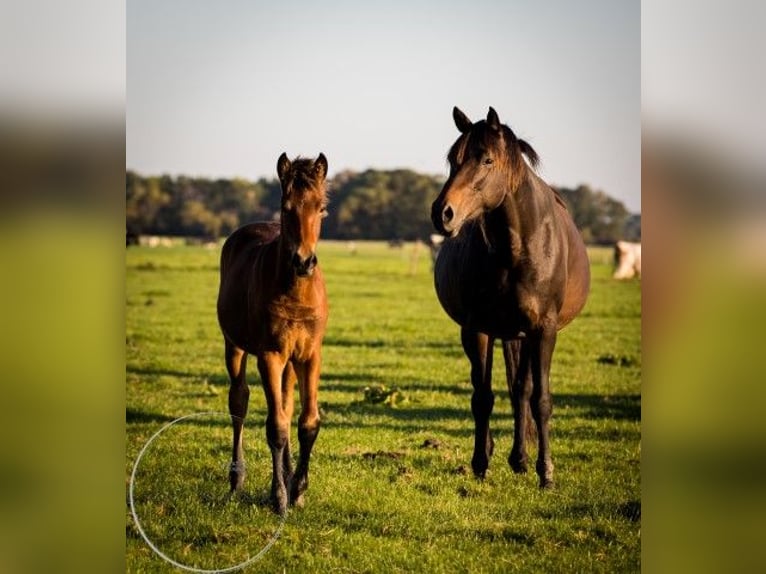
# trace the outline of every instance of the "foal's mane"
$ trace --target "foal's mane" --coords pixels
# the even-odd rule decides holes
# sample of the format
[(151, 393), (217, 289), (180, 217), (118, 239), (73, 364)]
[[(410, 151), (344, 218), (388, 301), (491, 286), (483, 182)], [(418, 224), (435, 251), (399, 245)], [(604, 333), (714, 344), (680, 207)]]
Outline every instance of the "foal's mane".
[[(531, 167), (536, 168), (539, 163), (539, 156), (529, 143), (522, 139), (516, 137), (513, 131), (506, 125), (501, 125), (502, 134), (506, 149), (506, 161), (503, 167), (507, 170), (509, 189), (516, 190), (526, 177), (525, 155)], [(449, 150), (447, 158), (451, 165), (462, 163), (465, 159), (467, 154), (474, 153), (480, 150), (492, 147), (495, 135), (492, 127), (487, 124), (486, 119), (476, 123), (469, 132), (462, 134)]]

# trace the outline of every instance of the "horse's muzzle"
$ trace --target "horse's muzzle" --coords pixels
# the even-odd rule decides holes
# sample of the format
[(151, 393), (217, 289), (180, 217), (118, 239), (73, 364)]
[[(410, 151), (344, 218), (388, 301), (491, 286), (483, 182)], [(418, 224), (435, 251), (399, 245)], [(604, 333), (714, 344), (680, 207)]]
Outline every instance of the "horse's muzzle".
[(292, 264), (297, 275), (301, 277), (306, 277), (311, 275), (318, 262), (317, 255), (313, 253), (304, 259), (297, 253), (294, 253), (292, 260)]
[(444, 205), (437, 200), (432, 204), (431, 219), (435, 229), (441, 234), (450, 237), (453, 231), (454, 212), (450, 204)]

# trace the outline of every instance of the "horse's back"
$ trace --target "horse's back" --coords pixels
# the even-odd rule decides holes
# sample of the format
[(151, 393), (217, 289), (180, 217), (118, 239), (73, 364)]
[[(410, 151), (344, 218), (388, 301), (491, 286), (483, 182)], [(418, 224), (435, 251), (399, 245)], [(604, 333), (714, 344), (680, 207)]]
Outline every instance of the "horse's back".
[(276, 222), (258, 222), (248, 224), (238, 228), (228, 237), (223, 246), (221, 256), (221, 269), (222, 277), (231, 267), (244, 259), (254, 257), (260, 247), (273, 241), (280, 235), (280, 224)]
[(242, 319), (247, 317), (248, 297), (253, 270), (257, 259), (265, 246), (272, 244), (280, 235), (280, 224), (273, 222), (259, 222), (245, 225), (234, 231), (227, 239), (222, 248), (220, 264), (220, 284), (217, 305), (219, 323), (226, 338), (236, 345), (243, 348), (246, 337), (247, 323)]
[(590, 287), (590, 265), (585, 244), (571, 216), (562, 202), (556, 202), (557, 217), (565, 229), (567, 244), (567, 277), (565, 294), (563, 303), (559, 312), (558, 323), (558, 328), (561, 329), (569, 323), (580, 313), (586, 302)]

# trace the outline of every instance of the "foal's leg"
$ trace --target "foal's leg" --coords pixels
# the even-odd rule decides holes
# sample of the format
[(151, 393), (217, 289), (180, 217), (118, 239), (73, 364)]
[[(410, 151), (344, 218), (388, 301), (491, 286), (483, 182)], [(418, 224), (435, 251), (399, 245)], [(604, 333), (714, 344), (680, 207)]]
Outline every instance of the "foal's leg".
[(536, 470), (540, 480), (540, 488), (548, 488), (553, 486), (553, 465), (549, 442), (549, 421), (552, 411), (552, 403), (549, 380), (551, 361), (556, 341), (557, 334), (554, 322), (552, 327), (545, 327), (542, 332), (535, 334), (531, 342), (531, 367), (533, 382), (533, 388), (530, 403), (531, 411), (537, 426), (538, 436), (538, 456), (536, 464)]
[(530, 427), (533, 423), (530, 414), (529, 402), (532, 391), (532, 379), (530, 369), (529, 347), (520, 340), (516, 339), (509, 341), (503, 341), (503, 350), (506, 366), (507, 381), (513, 409), (514, 421), (514, 435), (513, 446), (507, 462), (515, 473), (526, 473), (528, 456), (526, 449), (526, 440), (530, 432)]
[(471, 363), (471, 380), (474, 391), (472, 397), (471, 405), (475, 423), (475, 445), (471, 464), (474, 474), (479, 478), (484, 478), (494, 446), (489, 426), (489, 421), (494, 403), (494, 395), (491, 388), (491, 376), (493, 353), (493, 339), (486, 334), (477, 332), (463, 327), (461, 331), (461, 339), (464, 350)]
[(271, 498), (274, 509), (279, 515), (284, 515), (287, 509), (288, 497), (285, 479), (285, 454), (289, 441), (289, 419), (285, 413), (282, 392), (283, 375), (287, 362), (277, 353), (265, 353), (258, 356), (258, 367), (261, 377), (267, 404), (268, 413), (266, 421), (266, 434), (272, 457), (273, 472), (272, 477)]
[(292, 477), (293, 471), (292, 466), (289, 431), (294, 411), (294, 390), (296, 379), (296, 374), (292, 362), (288, 361), (285, 367), (282, 377), (282, 404), (284, 413), (288, 423), (288, 437), (283, 454), (283, 472), (285, 485), (289, 487)]
[(244, 420), (247, 412), (249, 395), (249, 389), (246, 382), (246, 371), (247, 353), (226, 340), (225, 345), (225, 361), (230, 380), (230, 385), (228, 401), (230, 414), (232, 417), (233, 437), (232, 460), (229, 473), (230, 486), (232, 491), (241, 489), (246, 476), (242, 445), (242, 435)]
[(321, 359), (318, 351), (309, 361), (297, 366), (297, 370), (300, 388), (301, 409), (298, 432), (300, 447), (300, 455), (298, 464), (291, 487), (291, 503), (297, 506), (303, 506), (303, 494), (308, 486), (308, 480), (309, 462), (312, 449), (320, 429), (320, 418), (317, 401)]

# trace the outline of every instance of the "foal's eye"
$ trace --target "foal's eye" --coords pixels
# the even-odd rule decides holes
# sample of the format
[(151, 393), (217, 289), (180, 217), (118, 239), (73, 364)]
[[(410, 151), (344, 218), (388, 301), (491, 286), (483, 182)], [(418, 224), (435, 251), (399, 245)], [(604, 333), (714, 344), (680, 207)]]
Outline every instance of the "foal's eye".
[(485, 166), (489, 166), (493, 164), (493, 159), (490, 157), (486, 157), (482, 162), (483, 165)]

